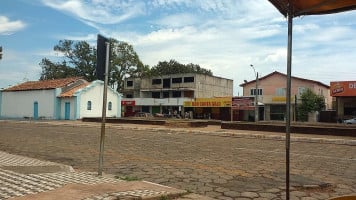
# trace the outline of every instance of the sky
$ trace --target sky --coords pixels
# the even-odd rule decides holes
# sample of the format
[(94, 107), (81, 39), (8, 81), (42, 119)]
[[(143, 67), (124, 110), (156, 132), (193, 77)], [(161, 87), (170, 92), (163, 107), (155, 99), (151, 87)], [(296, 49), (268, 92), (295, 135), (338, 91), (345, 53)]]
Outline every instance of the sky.
[[(267, 0), (30, 0), (1, 0), (0, 7), (0, 44), (3, 48), (3, 57), (0, 61), (0, 89), (29, 80), (38, 80), (41, 73), (41, 68), (39, 64), (42, 58), (48, 58), (52, 60), (61, 60), (63, 56), (53, 51), (53, 47), (61, 40), (67, 39), (78, 41), (84, 40), (92, 45), (96, 45), (97, 34), (127, 42), (132, 45), (143, 63), (152, 67), (163, 61), (175, 60), (183, 64), (193, 63), (212, 71), (215, 76), (234, 80), (234, 95), (242, 95), (242, 89), (239, 85), (245, 80), (250, 81), (255, 79), (255, 74), (250, 65), (254, 66), (260, 77), (276, 71), (286, 73), (287, 53), (287, 19), (280, 14)], [(294, 18), (293, 25), (293, 35), (292, 76), (319, 81), (329, 86), (330, 81), (356, 81), (356, 10), (337, 14), (314, 16), (306, 16)]]

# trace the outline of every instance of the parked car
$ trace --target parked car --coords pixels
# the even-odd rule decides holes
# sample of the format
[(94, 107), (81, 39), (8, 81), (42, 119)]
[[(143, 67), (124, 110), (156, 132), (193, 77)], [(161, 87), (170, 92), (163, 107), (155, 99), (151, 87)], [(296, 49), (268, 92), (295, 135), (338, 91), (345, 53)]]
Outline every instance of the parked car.
[(344, 123), (347, 124), (356, 124), (356, 116), (355, 118), (347, 119), (349, 120), (344, 120)]

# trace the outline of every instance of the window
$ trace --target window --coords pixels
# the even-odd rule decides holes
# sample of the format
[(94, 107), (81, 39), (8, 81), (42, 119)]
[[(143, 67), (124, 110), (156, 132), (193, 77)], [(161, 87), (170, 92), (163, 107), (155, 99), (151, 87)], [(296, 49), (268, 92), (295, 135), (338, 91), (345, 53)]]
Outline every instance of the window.
[(126, 98), (133, 98), (133, 95), (131, 94), (126, 94)]
[(306, 89), (305, 87), (299, 87), (298, 89), (298, 93), (299, 97), (302, 93), (304, 93)]
[(277, 88), (276, 91), (276, 95), (279, 96), (285, 96), (286, 94), (286, 88)]
[(87, 103), (87, 110), (91, 110), (92, 108), (92, 103), (93, 102), (89, 101)]
[(158, 85), (162, 83), (162, 80), (160, 79), (152, 79), (152, 85)]
[(181, 97), (181, 91), (173, 91), (172, 96), (174, 98)]
[(184, 81), (185, 83), (194, 82), (194, 77), (184, 77)]
[(160, 92), (152, 92), (152, 98), (160, 98)]
[(133, 81), (132, 80), (128, 80), (126, 83), (127, 87), (133, 87)]
[(163, 92), (163, 98), (169, 98), (169, 92)]
[(108, 110), (110, 110), (111, 112), (112, 108), (112, 102), (108, 102)]
[[(255, 96), (256, 94), (255, 90), (256, 92), (256, 89), (250, 89), (250, 95), (251, 95)], [(257, 93), (258, 91), (257, 95), (263, 95), (263, 90), (261, 89), (257, 89)]]
[(172, 83), (182, 83), (182, 78), (181, 77), (179, 78), (172, 78)]

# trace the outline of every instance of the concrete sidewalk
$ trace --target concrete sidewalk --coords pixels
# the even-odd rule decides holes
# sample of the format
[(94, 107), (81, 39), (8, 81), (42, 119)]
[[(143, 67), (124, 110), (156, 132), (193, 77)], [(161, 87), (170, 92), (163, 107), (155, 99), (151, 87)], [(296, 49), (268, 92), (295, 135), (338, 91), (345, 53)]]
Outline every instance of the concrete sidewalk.
[(193, 194), (189, 194), (185, 191), (145, 181), (126, 181), (118, 179), (109, 175), (97, 176), (96, 173), (84, 172), (75, 172), (72, 167), (56, 163), (10, 154), (0, 151), (0, 199), (29, 200), (37, 200), (58, 199), (75, 200), (79, 199), (84, 200), (102, 200), (125, 199), (148, 199), (152, 200), (157, 199), (210, 199), (209, 197), (205, 197)]

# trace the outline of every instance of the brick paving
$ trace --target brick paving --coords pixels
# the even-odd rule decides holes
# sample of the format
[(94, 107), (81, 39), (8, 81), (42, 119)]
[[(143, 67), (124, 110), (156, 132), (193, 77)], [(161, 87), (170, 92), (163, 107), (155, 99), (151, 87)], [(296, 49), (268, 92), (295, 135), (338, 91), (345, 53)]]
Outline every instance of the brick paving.
[[(75, 172), (73, 169), (69, 170), (65, 168), (61, 164), (15, 155), (0, 151), (0, 199), (5, 199), (22, 197), (31, 198), (27, 196), (55, 190), (63, 187), (67, 185), (74, 185), (79, 184), (83, 188), (88, 188), (86, 185), (115, 184), (117, 190), (123, 190), (123, 184), (118, 184), (126, 181), (115, 178), (104, 176), (97, 176), (96, 173), (88, 172)], [(110, 192), (104, 192), (81, 199), (86, 200), (94, 200), (125, 199), (150, 198), (162, 196), (168, 196), (172, 194), (172, 191), (168, 191), (165, 186), (155, 187), (162, 190), (141, 187), (140, 189), (129, 190)], [(58, 172), (46, 172), (53, 169), (51, 167), (60, 165), (63, 168), (57, 168)], [(57, 198), (56, 193), (53, 195), (49, 195), (50, 199)], [(35, 173), (33, 173), (33, 168), (41, 168)], [(70, 194), (66, 197), (73, 197)], [(64, 190), (64, 192), (68, 192), (70, 190)], [(32, 172), (28, 174), (29, 170)], [(9, 170), (3, 169), (4, 167)]]
[[(108, 125), (105, 148), (104, 171), (127, 180), (131, 178), (150, 181), (208, 196), (214, 199), (285, 199), (284, 186), (284, 139), (281, 134), (261, 133), (242, 131), (224, 131), (216, 129), (177, 129), (147, 126)], [(342, 137), (314, 136), (293, 135), (291, 150), (291, 199), (307, 199), (312, 200), (323, 199), (343, 195), (356, 195), (356, 144), (353, 138)], [(45, 122), (37, 123), (0, 121), (1, 126), (0, 143), (0, 150), (73, 166), (76, 170), (89, 171), (96, 171), (97, 165), (100, 124), (95, 124), (76, 122)]]

